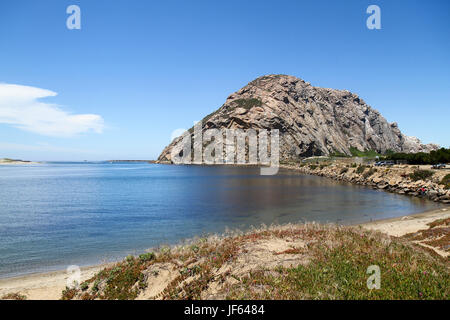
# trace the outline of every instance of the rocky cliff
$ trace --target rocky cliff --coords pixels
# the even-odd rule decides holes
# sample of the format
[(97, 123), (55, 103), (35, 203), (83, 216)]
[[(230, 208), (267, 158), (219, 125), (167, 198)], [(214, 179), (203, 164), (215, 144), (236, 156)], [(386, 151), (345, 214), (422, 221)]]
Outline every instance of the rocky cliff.
[[(256, 79), (238, 91), (230, 95), (222, 106), (217, 110), (203, 119), (202, 124), (202, 130), (213, 128), (246, 129), (279, 129), (280, 135), (280, 160), (294, 159), (316, 155), (329, 155), (335, 153), (341, 153), (351, 155), (350, 148), (353, 147), (361, 151), (372, 150), (383, 153), (389, 150), (397, 152), (428, 152), (439, 147), (433, 144), (423, 145), (419, 139), (402, 134), (396, 123), (388, 123), (380, 113), (369, 106), (357, 95), (348, 91), (315, 87), (308, 83), (296, 77), (284, 75), (268, 75)], [(176, 139), (164, 149), (157, 161), (163, 162), (171, 160), (171, 148), (181, 139)]]

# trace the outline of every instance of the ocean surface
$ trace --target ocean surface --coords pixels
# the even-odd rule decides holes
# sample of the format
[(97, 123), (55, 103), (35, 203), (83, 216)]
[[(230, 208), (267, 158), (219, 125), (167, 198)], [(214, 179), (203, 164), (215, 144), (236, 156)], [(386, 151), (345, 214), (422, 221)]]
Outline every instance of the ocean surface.
[(347, 184), (320, 177), (304, 175), (282, 170), (275, 176), (259, 176), (259, 168), (251, 168), (216, 166), (176, 166), (141, 163), (48, 163), (35, 165), (0, 166), (0, 278), (9, 277), (30, 273), (64, 269), (70, 265), (84, 266), (121, 259), (129, 254), (139, 254), (150, 248), (162, 245), (178, 243), (183, 240), (212, 233), (221, 233), (228, 229), (244, 229), (264, 224), (312, 221), (350, 224), (411, 214), (440, 207), (437, 203)]

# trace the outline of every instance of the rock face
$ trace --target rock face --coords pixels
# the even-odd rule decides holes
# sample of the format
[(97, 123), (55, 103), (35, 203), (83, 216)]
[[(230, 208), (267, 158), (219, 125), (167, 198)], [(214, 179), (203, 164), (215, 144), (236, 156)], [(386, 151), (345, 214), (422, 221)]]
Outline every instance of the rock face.
[[(399, 129), (396, 123), (388, 123), (380, 113), (369, 106), (357, 95), (348, 91), (315, 87), (296, 77), (284, 75), (268, 75), (256, 79), (238, 91), (230, 95), (225, 102), (219, 109), (202, 120), (202, 130), (213, 128), (244, 129), (279, 129), (280, 137), (280, 160), (292, 160), (304, 157), (324, 155), (329, 155), (337, 152), (351, 156), (350, 147), (360, 150), (374, 150), (381, 153), (391, 150), (397, 152), (427, 152), (437, 149), (437, 145), (431, 144), (423, 145), (418, 138), (405, 136)], [(170, 161), (172, 147), (181, 139), (176, 139), (162, 151), (158, 161)]]

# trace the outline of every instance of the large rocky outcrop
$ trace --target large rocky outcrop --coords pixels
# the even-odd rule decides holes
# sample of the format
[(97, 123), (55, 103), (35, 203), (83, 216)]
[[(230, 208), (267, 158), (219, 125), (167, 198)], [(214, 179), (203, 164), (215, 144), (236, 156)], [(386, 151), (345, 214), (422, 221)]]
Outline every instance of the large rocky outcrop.
[[(204, 118), (202, 122), (202, 130), (213, 128), (250, 129), (280, 129), (280, 159), (284, 160), (317, 155), (329, 155), (337, 152), (349, 155), (351, 146), (360, 150), (375, 150), (381, 154), (389, 150), (397, 152), (428, 152), (439, 147), (433, 144), (423, 145), (418, 138), (405, 136), (399, 129), (396, 123), (388, 123), (380, 113), (369, 106), (357, 95), (346, 90), (338, 90), (316, 87), (296, 77), (284, 75), (268, 75), (256, 79), (238, 91), (230, 95), (225, 102), (218, 110)], [(171, 161), (171, 151), (173, 147), (181, 138), (177, 138), (163, 150), (158, 161)]]

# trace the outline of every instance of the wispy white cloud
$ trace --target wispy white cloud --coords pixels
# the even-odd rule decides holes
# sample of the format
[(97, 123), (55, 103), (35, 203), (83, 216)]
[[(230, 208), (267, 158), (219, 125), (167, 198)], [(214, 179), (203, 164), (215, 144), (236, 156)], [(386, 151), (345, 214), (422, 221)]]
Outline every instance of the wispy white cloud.
[(28, 86), (12, 84), (0, 83), (0, 123), (8, 124), (20, 129), (48, 136), (67, 137), (73, 136), (81, 133), (90, 132), (102, 133), (104, 126), (103, 118), (99, 115), (93, 114), (72, 114), (63, 110), (57, 105), (39, 101), (41, 98), (57, 96), (57, 93), (49, 90)]

